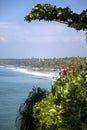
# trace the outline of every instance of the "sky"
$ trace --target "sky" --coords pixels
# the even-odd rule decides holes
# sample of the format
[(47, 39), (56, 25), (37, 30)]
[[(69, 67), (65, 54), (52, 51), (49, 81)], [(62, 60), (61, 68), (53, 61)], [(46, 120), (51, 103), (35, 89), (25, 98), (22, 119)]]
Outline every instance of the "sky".
[(82, 0), (84, 1), (78, 0), (0, 0), (0, 58), (52, 58), (56, 57), (56, 58), (80, 56), (83, 57), (87, 57), (87, 42), (85, 38), (84, 31), (76, 31), (76, 30), (72, 28), (68, 28), (66, 25), (58, 23), (59, 22), (52, 22), (40, 21), (40, 22), (37, 20), (30, 23), (27, 23), (24, 19), (24, 18), (31, 10), (36, 4), (41, 3), (39, 4), (49, 3), (53, 5), (56, 5), (56, 7), (63, 7), (69, 6), (73, 11), (77, 13), (81, 13), (83, 10), (87, 9), (87, 0)]

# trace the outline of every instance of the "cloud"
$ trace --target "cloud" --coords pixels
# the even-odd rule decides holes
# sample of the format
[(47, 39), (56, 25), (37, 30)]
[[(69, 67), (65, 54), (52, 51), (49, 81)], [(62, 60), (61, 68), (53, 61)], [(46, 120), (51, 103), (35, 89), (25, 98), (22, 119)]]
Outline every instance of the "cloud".
[(7, 39), (5, 37), (1, 36), (0, 37), (0, 43), (6, 43), (7, 41)]
[(12, 43), (12, 41), (18, 40), (18, 35), (20, 34), (21, 30), (20, 26), (18, 24), (9, 22), (0, 22), (0, 41), (11, 43)]
[(60, 44), (65, 43), (79, 43), (83, 42), (84, 38), (84, 33), (82, 32), (77, 32), (76, 30), (66, 27), (67, 26), (59, 23), (54, 22), (50, 23), (52, 22), (34, 22), (27, 24), (25, 22), (23, 23), (14, 23), (4, 22), (0, 22), (0, 34), (1, 36), (0, 41), (5, 41), (3, 42), (9, 41), (7, 42), (11, 44), (15, 43), (22, 44), (20, 43), (29, 44), (47, 44), (62, 43)]
[(0, 28), (3, 29), (13, 29), (18, 28), (18, 24), (11, 22), (0, 22)]
[(2, 37), (0, 37), (0, 41), (4, 41), (5, 39)]
[[(78, 43), (85, 42), (84, 33), (83, 31), (77, 32), (75, 29), (69, 28), (65, 25), (52, 22), (53, 23), (46, 23), (36, 24), (31, 27), (31, 33), (27, 34), (26, 36), (26, 40), (32, 42), (37, 42), (35, 43), (41, 42), (39, 43), (44, 44), (45, 42), (47, 43), (51, 43), (49, 44), (54, 43), (56, 43), (54, 42), (58, 43), (62, 42), (65, 43), (74, 43), (72, 44)], [(30, 27), (26, 28), (29, 29), (29, 28)], [(29, 38), (30, 35), (30, 40)], [(33, 33), (33, 37), (32, 35)], [(29, 30), (28, 31), (29, 33)]]
[(82, 44), (85, 43), (85, 40), (83, 31), (77, 32), (76, 30), (69, 28), (66, 27), (66, 25), (64, 25), (52, 22), (53, 23), (42, 22), (38, 23), (34, 22), (27, 24), (25, 22), (23, 23), (11, 23), (5, 22), (7, 23), (2, 22), (4, 23), (0, 23), (0, 43), (7, 43), (0, 46), (0, 47), (2, 55), (4, 55), (5, 54), (8, 58), (8, 56), (17, 57), (55, 57), (55, 56), (59, 57), (63, 56), (81, 55), (81, 50), (82, 52), (82, 54), (87, 55), (85, 47), (84, 49), (84, 53), (82, 50)]
[(45, 34), (46, 35), (47, 34), (51, 35), (49, 34), (53, 34), (60, 33), (66, 31), (67, 27), (66, 29), (66, 26), (61, 24), (52, 22), (53, 23), (49, 22), (44, 22), (46, 23), (36, 24), (35, 27), (31, 27), (35, 30), (33, 31), (36, 32), (38, 31), (39, 33), (44, 35)]

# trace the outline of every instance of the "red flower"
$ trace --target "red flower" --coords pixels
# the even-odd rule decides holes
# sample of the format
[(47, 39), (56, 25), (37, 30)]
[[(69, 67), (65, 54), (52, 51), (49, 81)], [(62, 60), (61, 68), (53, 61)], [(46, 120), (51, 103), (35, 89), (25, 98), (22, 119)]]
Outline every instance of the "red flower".
[(64, 67), (66, 65), (63, 64), (60, 66)]
[(72, 69), (76, 69), (76, 66), (73, 65), (69, 67)]

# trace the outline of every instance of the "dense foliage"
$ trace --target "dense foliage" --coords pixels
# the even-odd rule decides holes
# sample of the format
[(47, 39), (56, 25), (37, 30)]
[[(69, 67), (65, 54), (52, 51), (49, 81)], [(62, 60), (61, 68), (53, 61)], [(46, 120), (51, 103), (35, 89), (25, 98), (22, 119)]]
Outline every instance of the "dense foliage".
[(52, 90), (50, 94), (44, 99), (40, 102), (35, 104), (34, 109), (34, 114), (33, 114), (35, 118), (39, 120), (39, 123), (36, 125), (38, 126), (36, 130), (86, 130), (87, 128), (87, 73), (83, 71), (78, 72), (75, 68), (75, 66), (71, 66), (70, 70), (66, 71), (67, 72), (63, 77), (58, 79), (52, 86)]
[(74, 13), (69, 7), (63, 8), (59, 7), (58, 9), (57, 7), (50, 4), (37, 4), (36, 6), (32, 8), (31, 12), (26, 16), (25, 15), (25, 20), (29, 22), (33, 21), (31, 20), (36, 20), (36, 19), (40, 20), (53, 21), (60, 22), (66, 24), (67, 24), (68, 27), (71, 27), (76, 29), (77, 30), (86, 30), (87, 28), (87, 9), (82, 11), (80, 14)]
[(38, 102), (39, 102), (48, 95), (49, 92), (44, 89), (42, 89), (38, 87), (39, 88), (33, 88), (31, 92), (30, 92), (28, 97), (24, 103), (24, 104), (21, 105), (19, 109), (19, 113), (16, 120), (16, 126), (18, 130), (36, 130), (37, 126), (38, 120), (36, 120), (33, 116), (33, 107), (37, 101)]
[(39, 58), (41, 59), (37, 58), (25, 59), (0, 59), (0, 65), (13, 65), (18, 67), (22, 66), (30, 68), (28, 67), (32, 67), (31, 68), (35, 67), (39, 68), (41, 70), (45, 69), (50, 70), (50, 69), (57, 70), (58, 66), (61, 66), (59, 65), (64, 64), (66, 68), (71, 65), (75, 65), (79, 70), (81, 66), (81, 64), (86, 71), (87, 69), (87, 59), (86, 57), (80, 58), (82, 57), (73, 57), (67, 58), (67, 57), (65, 58), (53, 58), (45, 59), (45, 58), (43, 59)]

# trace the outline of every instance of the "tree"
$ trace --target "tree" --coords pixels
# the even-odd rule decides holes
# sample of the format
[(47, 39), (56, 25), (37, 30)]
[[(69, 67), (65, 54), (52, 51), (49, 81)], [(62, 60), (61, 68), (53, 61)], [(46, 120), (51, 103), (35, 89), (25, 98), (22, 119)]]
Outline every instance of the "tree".
[(57, 7), (50, 4), (37, 4), (34, 8), (33, 7), (31, 11), (26, 17), (25, 15), (25, 20), (29, 22), (33, 21), (31, 20), (36, 20), (36, 19), (40, 20), (53, 21), (54, 21), (62, 23), (67, 24), (68, 27), (71, 27), (76, 29), (77, 30), (86, 30), (87, 28), (87, 9), (82, 11), (82, 13), (78, 14), (73, 12), (69, 7), (63, 8), (57, 8)]
[(47, 98), (45, 97), (47, 96), (49, 92), (47, 90), (43, 89), (42, 89), (38, 87), (39, 88), (32, 88), (32, 91), (30, 91), (29, 95), (25, 102), (23, 102), (25, 103), (21, 105), (19, 109), (19, 113), (16, 119), (16, 126), (18, 130), (36, 130), (38, 122), (38, 120), (36, 120), (33, 116), (33, 106), (34, 106), (36, 102), (40, 102), (43, 98)]

